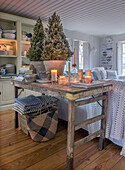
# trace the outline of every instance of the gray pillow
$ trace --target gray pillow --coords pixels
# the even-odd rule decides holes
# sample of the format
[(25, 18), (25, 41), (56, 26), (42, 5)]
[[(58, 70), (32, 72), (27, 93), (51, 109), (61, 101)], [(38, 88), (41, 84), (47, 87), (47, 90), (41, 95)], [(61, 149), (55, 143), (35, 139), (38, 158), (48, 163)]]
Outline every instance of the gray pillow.
[(117, 72), (112, 70), (107, 70), (107, 79), (117, 79)]
[(100, 72), (102, 79), (107, 79), (107, 71), (105, 70), (100, 70)]
[(93, 70), (93, 75), (95, 80), (102, 80), (102, 78), (100, 73), (101, 72), (97, 70)]

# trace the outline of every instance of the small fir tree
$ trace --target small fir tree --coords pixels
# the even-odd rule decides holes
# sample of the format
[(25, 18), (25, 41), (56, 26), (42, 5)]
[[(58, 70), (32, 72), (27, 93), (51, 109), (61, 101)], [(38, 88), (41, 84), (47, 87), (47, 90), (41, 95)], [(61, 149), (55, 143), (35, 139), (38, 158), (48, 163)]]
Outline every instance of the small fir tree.
[(67, 42), (65, 34), (63, 32), (63, 27), (59, 16), (55, 14), (57, 13), (55, 11), (54, 14), (50, 17), (52, 18), (49, 18), (48, 24), (46, 30), (47, 38), (46, 36), (45, 42), (45, 46), (44, 51), (41, 58), (43, 60), (66, 60), (73, 55), (72, 54), (72, 53), (69, 47), (68, 40)]
[(43, 27), (42, 21), (39, 17), (34, 27), (33, 33), (33, 37), (31, 39), (31, 48), (30, 48), (28, 53), (27, 56), (30, 60), (31, 61), (40, 61), (41, 59), (41, 54), (43, 53), (45, 40), (45, 35)]

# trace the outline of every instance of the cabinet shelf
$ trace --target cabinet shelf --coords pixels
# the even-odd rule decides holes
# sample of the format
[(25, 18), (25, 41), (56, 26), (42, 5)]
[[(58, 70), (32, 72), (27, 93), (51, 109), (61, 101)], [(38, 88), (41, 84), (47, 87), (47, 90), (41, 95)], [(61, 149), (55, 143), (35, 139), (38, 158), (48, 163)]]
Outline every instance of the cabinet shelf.
[(28, 57), (26, 56), (20, 56), (26, 58)]
[(0, 41), (6, 42), (4, 41), (12, 42), (16, 42), (18, 41), (14, 39), (10, 39), (0, 38)]
[(18, 56), (14, 55), (0, 55), (0, 57), (9, 57), (16, 58)]
[(22, 44), (26, 44), (30, 45), (32, 43), (29, 41), (21, 41)]

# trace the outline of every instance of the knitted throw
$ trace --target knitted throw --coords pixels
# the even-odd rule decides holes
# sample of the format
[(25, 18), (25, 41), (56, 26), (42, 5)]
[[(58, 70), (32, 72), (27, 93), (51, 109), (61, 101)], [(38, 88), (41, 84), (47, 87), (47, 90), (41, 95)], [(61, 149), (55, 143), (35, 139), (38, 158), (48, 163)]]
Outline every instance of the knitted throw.
[(108, 104), (107, 117), (106, 134), (106, 138), (108, 138), (110, 137), (119, 141), (123, 140), (123, 148), (121, 154), (125, 156), (125, 83), (121, 82), (114, 81), (113, 86), (113, 91), (109, 92), (108, 97)]

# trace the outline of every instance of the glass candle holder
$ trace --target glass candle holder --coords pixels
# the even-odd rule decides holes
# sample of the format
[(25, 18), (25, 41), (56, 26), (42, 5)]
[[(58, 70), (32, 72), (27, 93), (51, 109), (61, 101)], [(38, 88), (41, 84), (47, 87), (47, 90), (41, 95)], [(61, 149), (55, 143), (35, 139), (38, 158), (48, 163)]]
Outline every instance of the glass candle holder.
[(87, 84), (91, 83), (91, 70), (86, 70), (85, 73), (85, 83), (89, 83)]
[(66, 83), (66, 76), (62, 75), (64, 76), (59, 76), (58, 83), (58, 84), (62, 85), (66, 85), (67, 81)]
[(75, 83), (78, 82), (78, 76), (77, 75), (78, 71), (76, 65), (73, 64), (72, 66), (71, 77), (71, 82), (74, 82), (72, 83), (76, 82)]
[(55, 70), (51, 70), (51, 80), (52, 82), (56, 82), (57, 80), (57, 70), (53, 69)]
[(80, 82), (83, 78), (83, 69), (78, 69), (78, 79)]

